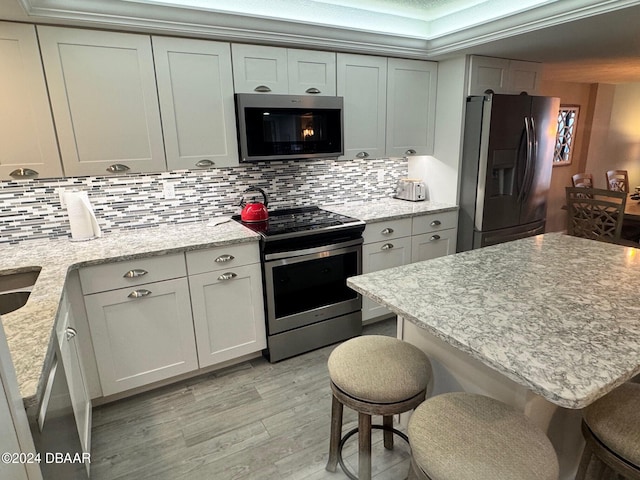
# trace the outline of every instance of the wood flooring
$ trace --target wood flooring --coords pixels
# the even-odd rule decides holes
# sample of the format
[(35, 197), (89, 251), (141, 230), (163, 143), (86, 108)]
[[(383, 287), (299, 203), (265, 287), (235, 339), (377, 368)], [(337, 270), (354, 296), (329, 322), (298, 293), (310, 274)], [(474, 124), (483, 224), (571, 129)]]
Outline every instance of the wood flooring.
[[(93, 414), (91, 477), (95, 480), (145, 479), (166, 480), (303, 480), (342, 480), (348, 478), (340, 469), (334, 474), (325, 470), (328, 453), (331, 401), (331, 394), (326, 363), (334, 345), (273, 364), (261, 358), (203, 376), (95, 408)], [(374, 480), (396, 480), (406, 478), (409, 466), (409, 447), (399, 438), (393, 451), (383, 449), (381, 431), (374, 431), (372, 471)], [(396, 319), (390, 319), (365, 327), (364, 334), (396, 335)], [(357, 434), (345, 444), (344, 457), (352, 472), (357, 472)], [(355, 412), (345, 409), (343, 433), (357, 426), (357, 417)], [(381, 423), (381, 418), (374, 418), (374, 423)]]

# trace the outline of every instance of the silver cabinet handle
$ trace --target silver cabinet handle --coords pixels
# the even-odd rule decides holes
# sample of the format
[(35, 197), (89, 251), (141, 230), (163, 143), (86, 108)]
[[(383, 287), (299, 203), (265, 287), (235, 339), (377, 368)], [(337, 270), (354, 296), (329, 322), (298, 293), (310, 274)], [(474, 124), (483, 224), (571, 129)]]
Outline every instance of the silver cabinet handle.
[(320, 94), (321, 92), (319, 89), (314, 87), (311, 87), (304, 91), (307, 93), (310, 94)]
[(128, 296), (130, 298), (134, 298), (132, 299), (145, 297), (151, 294), (152, 292), (148, 290), (144, 289), (139, 289), (141, 290), (136, 290), (131, 292)]
[(367, 152), (363, 151), (361, 152), (360, 152), (355, 155), (356, 157), (361, 159), (369, 157), (369, 154)]
[(147, 274), (148, 273), (146, 270), (142, 269), (132, 269), (134, 270), (130, 270), (123, 275), (123, 278), (135, 278), (143, 276)]
[(9, 175), (16, 178), (31, 178), (36, 176), (40, 173), (32, 169), (26, 168), (18, 168), (10, 173)]
[(130, 170), (130, 169), (131, 168), (126, 165), (122, 164), (113, 164), (106, 168), (107, 172), (114, 173), (119, 173), (124, 172)]
[(387, 243), (381, 246), (381, 250), (388, 250), (394, 248), (394, 245), (390, 243)]
[(430, 241), (434, 241), (442, 239), (441, 238), (438, 234), (434, 235), (430, 237)]
[(202, 168), (214, 166), (215, 164), (216, 163), (209, 159), (203, 159), (194, 164), (198, 167), (204, 167)]
[(73, 328), (68, 326), (65, 332), (65, 336), (67, 341), (71, 340), (73, 338), (77, 335), (77, 331)]
[(413, 149), (409, 149), (405, 151), (405, 155), (415, 155), (417, 153), (416, 150)]
[(271, 90), (268, 86), (262, 85), (260, 85), (256, 87), (255, 86), (254, 91), (258, 92), (263, 93), (271, 92)]
[(441, 221), (437, 220), (435, 220), (430, 223), (430, 226), (434, 227), (439, 226), (441, 225)]
[(386, 228), (381, 231), (381, 234), (386, 235), (388, 235), (394, 233), (394, 230), (391, 228)]
[(230, 280), (238, 276), (236, 274), (232, 272), (228, 272), (223, 274), (218, 277), (218, 280), (223, 281)]
[(228, 262), (234, 259), (235, 257), (232, 255), (227, 254), (223, 254), (216, 258), (214, 261), (218, 263), (223, 263)]

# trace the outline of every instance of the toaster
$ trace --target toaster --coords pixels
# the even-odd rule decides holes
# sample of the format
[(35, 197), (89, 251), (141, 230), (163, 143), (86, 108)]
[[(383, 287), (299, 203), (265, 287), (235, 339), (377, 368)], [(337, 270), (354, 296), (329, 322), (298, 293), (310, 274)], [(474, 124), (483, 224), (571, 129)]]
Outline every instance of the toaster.
[(420, 180), (414, 179), (399, 179), (396, 187), (395, 198), (411, 201), (422, 201), (426, 199), (426, 184)]

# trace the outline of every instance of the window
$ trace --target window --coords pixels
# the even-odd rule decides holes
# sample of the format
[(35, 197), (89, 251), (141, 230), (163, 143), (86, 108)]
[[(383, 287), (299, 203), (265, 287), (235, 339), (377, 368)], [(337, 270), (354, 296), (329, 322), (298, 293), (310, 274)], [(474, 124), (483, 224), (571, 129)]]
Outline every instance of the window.
[(561, 105), (559, 110), (555, 150), (553, 162), (554, 166), (559, 165), (567, 165), (571, 164), (571, 158), (573, 151), (575, 133), (579, 110), (579, 106), (569, 105)]

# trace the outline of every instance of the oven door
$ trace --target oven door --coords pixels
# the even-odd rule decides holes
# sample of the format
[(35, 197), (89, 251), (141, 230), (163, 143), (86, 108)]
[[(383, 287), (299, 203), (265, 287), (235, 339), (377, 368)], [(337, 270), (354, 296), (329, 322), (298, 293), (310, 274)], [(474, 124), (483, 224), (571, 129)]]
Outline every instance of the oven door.
[(275, 334), (360, 310), (362, 302), (360, 294), (346, 286), (346, 278), (361, 274), (362, 238), (347, 242), (292, 252), (269, 254), (265, 256), (265, 282), (267, 306), (267, 323), (269, 336)]

